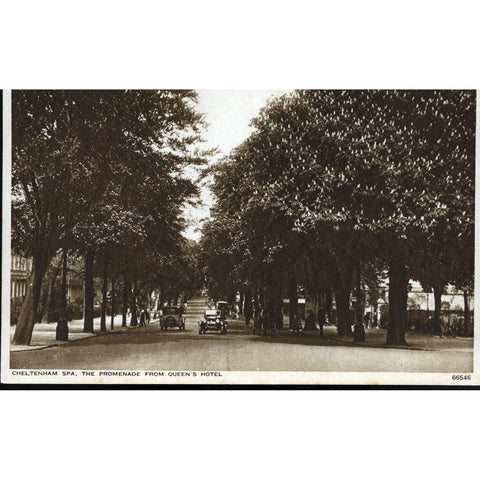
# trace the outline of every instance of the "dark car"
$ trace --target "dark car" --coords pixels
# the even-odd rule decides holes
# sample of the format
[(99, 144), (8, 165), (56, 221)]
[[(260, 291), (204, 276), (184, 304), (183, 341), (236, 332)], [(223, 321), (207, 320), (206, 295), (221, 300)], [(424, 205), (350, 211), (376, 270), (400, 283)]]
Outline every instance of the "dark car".
[(177, 327), (181, 330), (185, 330), (185, 320), (183, 314), (183, 308), (175, 306), (167, 306), (161, 308), (160, 315), (160, 324), (161, 330), (167, 330), (167, 328)]
[(214, 331), (219, 332), (222, 334), (227, 334), (228, 325), (226, 320), (223, 316), (221, 310), (206, 310), (203, 318), (198, 322), (199, 326), (199, 334), (203, 334), (209, 331)]

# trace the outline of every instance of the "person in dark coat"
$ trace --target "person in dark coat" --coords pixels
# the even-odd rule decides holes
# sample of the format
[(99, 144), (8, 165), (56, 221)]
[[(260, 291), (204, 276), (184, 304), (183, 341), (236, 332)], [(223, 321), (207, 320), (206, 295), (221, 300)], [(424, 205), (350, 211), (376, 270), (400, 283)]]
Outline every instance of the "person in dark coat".
[(319, 328), (320, 332), (320, 336), (324, 337), (324, 331), (325, 317), (325, 313), (323, 309), (320, 309), (318, 315)]
[(264, 308), (263, 307), (260, 311), (258, 319), (259, 324), (261, 329), (263, 329), (263, 332), (265, 336), (267, 332), (267, 314)]
[(296, 314), (294, 314), (292, 320), (292, 329), (295, 333), (299, 334), (301, 330), (301, 322)]
[(140, 315), (140, 319), (139, 326), (145, 326), (146, 324), (146, 313), (145, 309), (142, 308)]
[(363, 322), (360, 318), (357, 318), (354, 325), (353, 340), (355, 342), (365, 342), (366, 338), (365, 333), (365, 328)]

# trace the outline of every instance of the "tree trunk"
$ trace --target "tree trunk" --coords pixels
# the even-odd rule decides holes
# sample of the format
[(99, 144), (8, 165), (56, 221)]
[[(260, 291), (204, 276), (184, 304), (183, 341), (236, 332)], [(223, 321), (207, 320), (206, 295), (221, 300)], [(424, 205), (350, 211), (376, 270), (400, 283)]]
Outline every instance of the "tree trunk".
[(137, 312), (137, 280), (134, 281), (133, 290), (133, 294), (131, 304), (131, 317), (130, 326), (136, 326), (138, 325)]
[(361, 286), (361, 268), (359, 264), (356, 269), (356, 297), (357, 299), (355, 308), (357, 320), (362, 321), (363, 315), (363, 302)]
[(318, 301), (317, 303), (318, 307), (317, 312), (317, 320), (320, 333), (320, 336), (324, 336), (325, 311), (325, 293), (326, 292), (322, 291), (318, 293), (317, 297)]
[(405, 328), (407, 317), (408, 282), (403, 252), (397, 252), (391, 255), (389, 273), (389, 309), (388, 314), (387, 345), (406, 345), (405, 334)]
[(245, 295), (243, 290), (240, 290), (239, 307), (239, 315), (243, 315), (244, 309), (244, 303)]
[(56, 340), (61, 341), (68, 341), (68, 335), (69, 331), (67, 317), (67, 267), (68, 257), (67, 250), (64, 246), (62, 253), (62, 281), (61, 288), (60, 309), (60, 313), (56, 329)]
[(335, 262), (333, 262), (329, 270), (333, 278), (336, 305), (337, 323), (337, 336), (353, 336), (352, 327), (352, 321), (350, 313), (350, 297), (353, 272), (352, 263), (338, 253), (337, 253)]
[(274, 323), (277, 329), (283, 329), (283, 298), (281, 284), (276, 280), (271, 280), (267, 288), (267, 298), (265, 302), (268, 306), (270, 310), (269, 314), (271, 315), (272, 324)]
[(30, 344), (34, 326), (34, 297), (33, 293), (34, 289), (33, 284), (35, 275), (33, 270), (27, 281), (27, 286), (26, 295), (22, 305), (20, 315), (15, 330), (13, 344), (18, 345), (28, 345)]
[(434, 333), (439, 335), (443, 334), (441, 323), (441, 304), (442, 296), (444, 289), (444, 285), (436, 285), (433, 287), (434, 293), (434, 312), (433, 325)]
[(260, 287), (258, 290), (258, 306), (260, 310), (265, 308), (266, 307), (265, 296), (263, 288)]
[(319, 296), (316, 285), (313, 295), (312, 293), (313, 299), (313, 308), (312, 315), (306, 315), (305, 319), (304, 330), (307, 331), (317, 331), (316, 323), (318, 318), (319, 306)]
[(165, 301), (164, 294), (164, 290), (162, 287), (160, 290), (159, 300), (159, 304), (158, 304), (157, 308), (161, 309), (163, 306)]
[(335, 294), (337, 317), (337, 336), (352, 336), (351, 322), (350, 315), (350, 289), (339, 287), (335, 289)]
[(280, 292), (280, 296), (276, 296), (274, 300), (273, 309), (274, 316), (275, 320), (275, 325), (277, 329), (283, 329), (283, 299), (281, 294)]
[(247, 326), (248, 325), (249, 325), (252, 318), (252, 313), (253, 315), (252, 308), (252, 304), (251, 291), (249, 287), (245, 293), (244, 300), (244, 313)]
[(46, 318), (46, 322), (49, 323), (53, 321), (57, 322), (57, 312), (58, 314), (57, 304), (58, 300), (57, 296), (57, 279), (59, 272), (59, 268), (54, 268), (52, 272), (51, 277), (48, 279), (49, 283), (47, 298), (46, 303), (45, 302), (46, 308), (42, 317), (42, 323)]
[(470, 313), (469, 304), (468, 291), (466, 290), (465, 289), (463, 293), (464, 297), (464, 335), (469, 337), (470, 333)]
[(328, 318), (328, 321), (331, 325), (333, 322), (333, 311), (332, 313), (333, 303), (332, 292), (331, 288), (328, 288), (326, 292), (326, 302), (325, 306), (327, 318)]
[(100, 327), (100, 331), (105, 332), (106, 330), (106, 318), (107, 300), (108, 278), (108, 261), (106, 257), (104, 259), (103, 277), (102, 294), (101, 317)]
[(236, 292), (231, 292), (231, 291), (226, 295), (226, 299), (228, 306), (229, 312), (230, 310), (232, 314), (234, 312), (234, 308), (236, 303)]
[(129, 286), (128, 282), (127, 277), (128, 276), (124, 275), (123, 280), (123, 293), (122, 314), (122, 327), (126, 327), (127, 325), (127, 315), (129, 291)]
[(83, 331), (93, 333), (94, 331), (94, 275), (93, 271), (94, 265), (94, 252), (91, 250), (87, 250), (85, 257), (85, 278), (84, 301), (84, 326)]
[[(152, 296), (153, 290), (150, 288), (148, 292), (148, 295), (147, 308), (149, 312), (152, 310)], [(182, 306), (185, 302), (185, 298), (186, 297), (182, 296), (181, 303)]]
[(49, 262), (48, 260), (39, 255), (33, 257), (32, 268), (32, 272), (27, 282), (27, 290), (20, 314), (15, 330), (13, 341), (13, 345), (29, 345), (31, 341), (34, 325), (38, 318), (38, 307), (43, 279)]
[(289, 288), (289, 328), (292, 329), (297, 325), (298, 320), (298, 305), (297, 284), (296, 280), (293, 276), (290, 281)]
[(115, 310), (115, 281), (113, 277), (112, 276), (111, 283), (112, 292), (111, 309), (111, 330), (115, 329), (114, 328)]

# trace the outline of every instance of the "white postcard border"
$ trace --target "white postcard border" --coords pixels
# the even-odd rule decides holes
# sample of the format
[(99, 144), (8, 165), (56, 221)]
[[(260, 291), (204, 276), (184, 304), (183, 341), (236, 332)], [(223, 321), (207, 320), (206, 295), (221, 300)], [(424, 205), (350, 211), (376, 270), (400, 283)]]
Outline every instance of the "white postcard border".
[[(480, 385), (480, 335), (474, 335), (473, 372), (427, 373), (387, 372), (304, 372), (300, 371), (278, 372), (243, 371), (220, 371), (211, 376), (202, 375), (203, 371), (184, 371), (190, 375), (178, 375), (179, 371), (159, 370), (163, 375), (151, 375), (152, 371), (120, 370), (82, 370), (10, 369), (10, 278), (11, 256), (11, 168), (12, 164), (11, 107), (11, 90), (3, 90), (3, 172), (2, 233), (2, 291), (1, 328), (2, 335), (1, 350), (1, 382), (9, 384), (121, 385), (252, 385), (308, 385), (312, 386), (335, 385), (393, 386), (397, 385), (428, 386), (465, 386)], [(480, 185), (480, 173), (478, 168), (480, 127), (479, 94), (477, 89), (476, 132), (476, 185)], [(474, 312), (478, 312), (480, 307), (480, 295), (478, 282), (475, 282)], [(480, 274), (480, 253), (475, 249), (475, 275), (477, 279)], [(475, 220), (479, 215), (480, 191), (477, 187), (475, 194)], [(476, 313), (474, 319), (474, 332), (478, 331), (480, 324)], [(475, 225), (475, 238), (479, 239), (480, 227), (476, 220)], [(454, 376), (467, 376), (466, 380), (453, 380)], [(133, 375), (119, 375), (128, 371)], [(90, 372), (85, 375), (81, 372)]]

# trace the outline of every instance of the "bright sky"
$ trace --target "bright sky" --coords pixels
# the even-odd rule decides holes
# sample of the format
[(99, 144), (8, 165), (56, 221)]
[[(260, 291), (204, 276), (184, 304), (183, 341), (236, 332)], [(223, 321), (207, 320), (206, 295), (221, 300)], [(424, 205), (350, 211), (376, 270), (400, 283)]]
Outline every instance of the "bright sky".
[[(198, 90), (198, 110), (205, 115), (205, 119), (209, 126), (205, 134), (206, 142), (205, 148), (218, 148), (219, 152), (214, 161), (230, 153), (230, 151), (248, 137), (253, 129), (249, 126), (250, 120), (256, 116), (269, 99), (287, 92), (287, 90)], [(201, 199), (205, 206), (194, 209), (187, 209), (186, 216), (191, 224), (185, 232), (185, 237), (197, 240), (200, 236), (198, 229), (202, 220), (209, 216), (209, 209), (212, 203), (212, 198), (207, 186), (203, 186), (201, 194)]]

